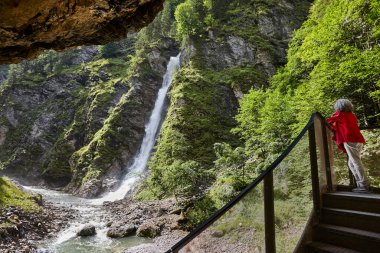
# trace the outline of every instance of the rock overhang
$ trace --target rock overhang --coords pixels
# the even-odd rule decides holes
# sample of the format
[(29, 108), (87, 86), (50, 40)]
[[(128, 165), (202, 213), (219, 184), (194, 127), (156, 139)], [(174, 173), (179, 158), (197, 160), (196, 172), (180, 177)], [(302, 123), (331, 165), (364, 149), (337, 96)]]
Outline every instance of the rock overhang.
[(150, 23), (162, 8), (164, 0), (42, 0), (2, 0), (0, 3), (0, 64), (17, 63), (24, 59), (31, 59), (36, 57), (46, 49), (53, 49), (59, 51), (78, 46), (84, 45), (105, 44), (126, 37), (127, 33), (135, 32)]

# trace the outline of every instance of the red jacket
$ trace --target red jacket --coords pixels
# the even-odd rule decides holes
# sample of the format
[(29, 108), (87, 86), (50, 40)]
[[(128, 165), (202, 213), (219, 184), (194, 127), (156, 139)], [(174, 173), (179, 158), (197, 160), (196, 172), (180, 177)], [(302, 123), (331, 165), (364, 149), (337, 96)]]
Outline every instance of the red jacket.
[(337, 111), (333, 116), (327, 119), (327, 122), (331, 125), (335, 132), (334, 139), (341, 150), (346, 153), (343, 143), (346, 142), (354, 142), (365, 143), (364, 137), (362, 135), (358, 126), (358, 122), (356, 116), (351, 112), (347, 112)]

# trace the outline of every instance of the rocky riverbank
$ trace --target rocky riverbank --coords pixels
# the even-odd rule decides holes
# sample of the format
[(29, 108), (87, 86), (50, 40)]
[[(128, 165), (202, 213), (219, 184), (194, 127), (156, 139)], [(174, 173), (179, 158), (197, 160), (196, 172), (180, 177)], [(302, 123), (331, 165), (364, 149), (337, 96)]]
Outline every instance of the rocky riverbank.
[[(185, 218), (180, 209), (177, 207), (174, 199), (168, 199), (157, 201), (140, 202), (132, 199), (123, 200), (112, 202), (106, 202), (103, 207), (107, 214), (106, 219), (107, 225), (109, 228), (107, 235), (111, 237), (124, 237), (135, 233), (139, 236), (144, 237), (154, 238), (169, 231), (178, 230), (184, 230), (182, 225), (185, 220)], [(128, 233), (125, 231), (131, 231)]]
[(39, 243), (45, 239), (54, 236), (59, 231), (67, 225), (69, 220), (73, 218), (75, 214), (73, 211), (63, 207), (58, 207), (48, 203), (40, 202), (40, 209), (30, 212), (17, 207), (9, 206), (0, 209), (0, 252), (8, 253), (15, 252), (22, 253), (35, 252)]

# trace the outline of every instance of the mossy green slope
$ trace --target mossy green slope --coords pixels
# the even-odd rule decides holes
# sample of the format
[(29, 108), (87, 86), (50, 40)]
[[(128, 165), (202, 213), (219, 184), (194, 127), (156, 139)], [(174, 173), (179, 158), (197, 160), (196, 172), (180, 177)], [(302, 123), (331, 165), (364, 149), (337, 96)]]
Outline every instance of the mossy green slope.
[(39, 210), (39, 206), (36, 203), (32, 196), (32, 195), (26, 193), (22, 191), (6, 177), (0, 177), (0, 209), (5, 208), (11, 206), (15, 207), (19, 207), (26, 211), (35, 211)]
[[(183, 194), (189, 195), (200, 193), (198, 187), (206, 186), (209, 181), (207, 177), (207, 170), (211, 168), (216, 155), (213, 151), (213, 143), (223, 141), (237, 143), (229, 130), (236, 124), (230, 116), (236, 114), (233, 107), (237, 102), (229, 86), (224, 83), (219, 83), (213, 80), (214, 74), (211, 70), (201, 70), (193, 67), (191, 65), (183, 67), (176, 74), (170, 93), (170, 104), (168, 113), (162, 129), (161, 135), (153, 157), (150, 162), (150, 181), (161, 195), (176, 193), (179, 191)], [(189, 181), (185, 185), (174, 187), (169, 187), (180, 178), (185, 176), (180, 173), (189, 173), (194, 175), (194, 178), (184, 177)], [(183, 163), (192, 164), (187, 169)], [(189, 188), (187, 192), (182, 187), (186, 188), (187, 184)]]
[[(150, 173), (147, 183), (150, 187), (140, 197), (161, 197), (173, 194), (188, 197), (196, 195), (202, 196), (207, 188), (221, 175), (219, 171), (214, 165), (218, 157), (214, 145), (218, 146), (218, 143), (228, 143), (233, 149), (241, 144), (238, 136), (231, 133), (231, 129), (237, 126), (234, 117), (238, 110), (238, 96), (252, 88), (267, 87), (269, 79), (274, 68), (284, 63), (280, 52), (285, 49), (289, 34), (268, 24), (270, 31), (266, 31), (264, 23), (279, 24), (290, 27), (297, 27), (306, 16), (309, 1), (297, 1), (291, 4), (285, 4), (280, 1), (257, 1), (253, 0), (231, 1), (213, 1), (187, 0), (177, 6), (175, 13), (177, 24), (177, 38), (182, 42), (183, 52), (183, 65), (176, 75), (169, 95), (170, 99), (169, 111), (164, 123), (158, 143), (149, 164)], [(240, 190), (243, 182), (233, 181)]]

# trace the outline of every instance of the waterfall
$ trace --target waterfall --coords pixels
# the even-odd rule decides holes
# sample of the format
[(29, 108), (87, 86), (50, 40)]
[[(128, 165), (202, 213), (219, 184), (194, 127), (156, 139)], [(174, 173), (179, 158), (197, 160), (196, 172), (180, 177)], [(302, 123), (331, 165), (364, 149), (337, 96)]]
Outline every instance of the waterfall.
[(166, 72), (163, 78), (162, 86), (158, 92), (153, 111), (152, 112), (148, 123), (145, 127), (145, 134), (141, 145), (139, 151), (134, 158), (131, 166), (127, 169), (127, 173), (124, 177), (117, 191), (109, 192), (99, 199), (93, 200), (93, 203), (102, 203), (105, 201), (114, 201), (123, 199), (139, 179), (141, 175), (146, 169), (148, 160), (155, 144), (157, 134), (159, 130), (163, 114), (166, 95), (172, 81), (174, 72), (179, 68), (179, 63), (180, 53), (175, 57), (171, 57), (169, 63), (168, 63)]

